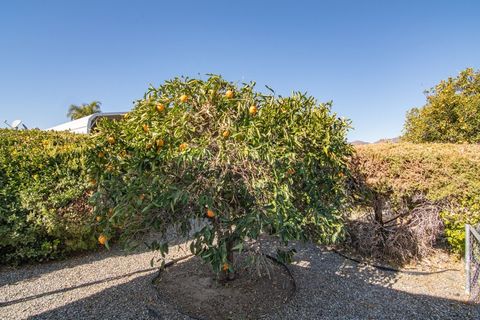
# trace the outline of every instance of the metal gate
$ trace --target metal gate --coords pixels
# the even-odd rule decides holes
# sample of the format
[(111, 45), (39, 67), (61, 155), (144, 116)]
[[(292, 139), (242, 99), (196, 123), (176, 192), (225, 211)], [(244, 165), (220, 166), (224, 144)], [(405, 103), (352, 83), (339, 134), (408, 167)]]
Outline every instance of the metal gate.
[(478, 229), (471, 225), (467, 224), (465, 227), (466, 236), (465, 239), (465, 246), (466, 290), (467, 294), (469, 294), (471, 301), (478, 302), (480, 297), (480, 284), (479, 280), (480, 270), (480, 235)]

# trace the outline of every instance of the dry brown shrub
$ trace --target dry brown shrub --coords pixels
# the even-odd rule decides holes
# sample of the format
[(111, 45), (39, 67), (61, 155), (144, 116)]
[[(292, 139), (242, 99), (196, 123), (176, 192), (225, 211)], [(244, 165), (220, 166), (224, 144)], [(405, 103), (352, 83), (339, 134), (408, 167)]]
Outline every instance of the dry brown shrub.
[(385, 210), (382, 222), (375, 220), (373, 209), (358, 209), (361, 211), (348, 217), (346, 224), (349, 236), (347, 242), (348, 245), (362, 255), (378, 260), (384, 260), (398, 264), (404, 264), (413, 260), (417, 260), (427, 256), (431, 253), (436, 242), (443, 232), (443, 224), (439, 215), (440, 207), (425, 200), (416, 205), (412, 210), (404, 210), (400, 213), (390, 210)]
[[(356, 152), (350, 161), (351, 176), (348, 182), (348, 187), (352, 201), (352, 210), (345, 216), (348, 236), (347, 243), (352, 248), (366, 256), (402, 264), (425, 257), (432, 251), (437, 241), (445, 236), (456, 252), (460, 251), (458, 247), (465, 221), (475, 221), (480, 215), (476, 200), (480, 198), (480, 145), (388, 143), (356, 146)], [(462, 215), (457, 214), (461, 210)]]

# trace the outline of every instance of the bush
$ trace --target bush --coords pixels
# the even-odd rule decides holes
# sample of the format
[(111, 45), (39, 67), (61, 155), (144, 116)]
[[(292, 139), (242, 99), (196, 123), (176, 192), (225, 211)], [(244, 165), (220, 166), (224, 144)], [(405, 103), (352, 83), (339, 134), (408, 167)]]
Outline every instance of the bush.
[[(245, 239), (257, 239), (264, 230), (276, 235), (284, 242), (294, 239), (314, 239), (324, 242), (334, 242), (342, 236), (341, 210), (345, 202), (343, 183), (346, 161), (351, 149), (344, 138), (349, 124), (330, 112), (330, 104), (319, 104), (311, 97), (297, 92), (290, 97), (278, 97), (254, 91), (254, 84), (235, 85), (217, 76), (211, 76), (208, 80), (186, 79), (174, 79), (157, 88), (151, 88), (122, 122), (106, 121), (99, 123), (99, 132), (95, 134), (92, 157), (92, 177), (98, 181), (98, 189), (94, 196), (96, 214), (101, 216), (102, 240), (111, 238), (117, 228), (122, 228), (122, 239), (128, 242), (137, 234), (150, 230), (159, 230), (163, 235), (172, 224), (183, 234), (189, 233), (192, 220), (199, 220), (204, 224), (202, 229), (194, 234), (191, 251), (212, 265), (216, 272), (225, 271), (231, 277), (233, 270), (233, 251), (242, 249)], [(165, 239), (151, 245), (164, 253), (169, 245)]]
[(368, 214), (361, 219), (351, 219), (350, 224), (351, 242), (357, 248), (369, 254), (379, 254), (403, 262), (421, 257), (428, 254), (439, 236), (445, 236), (454, 252), (462, 253), (464, 241), (464, 223), (480, 223), (480, 145), (388, 143), (356, 146), (356, 153), (351, 162), (351, 167), (353, 174), (350, 184), (350, 189), (354, 199), (355, 211), (364, 210)]
[(91, 247), (95, 244), (93, 230), (86, 224), (91, 218), (91, 209), (87, 202), (88, 197), (87, 193), (88, 185), (85, 164), (87, 143), (84, 136), (64, 133), (45, 132), (40, 130), (18, 131), (0, 128), (0, 263), (15, 263), (33, 260), (40, 261), (58, 257), (66, 253)]

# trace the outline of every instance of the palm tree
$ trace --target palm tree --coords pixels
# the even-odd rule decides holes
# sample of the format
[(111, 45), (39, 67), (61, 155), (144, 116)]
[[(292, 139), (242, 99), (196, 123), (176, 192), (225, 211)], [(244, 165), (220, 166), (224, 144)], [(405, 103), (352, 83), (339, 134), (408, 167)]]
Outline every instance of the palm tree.
[(83, 104), (79, 106), (71, 104), (68, 110), (67, 117), (70, 117), (71, 120), (75, 120), (92, 114), (101, 112), (100, 105), (101, 107), (101, 102), (97, 101), (94, 101), (88, 104), (83, 103)]

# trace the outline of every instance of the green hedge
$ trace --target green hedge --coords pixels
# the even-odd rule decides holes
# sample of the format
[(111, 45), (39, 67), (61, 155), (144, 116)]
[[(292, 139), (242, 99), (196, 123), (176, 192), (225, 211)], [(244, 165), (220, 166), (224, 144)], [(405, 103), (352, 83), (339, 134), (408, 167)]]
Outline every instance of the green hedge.
[[(463, 249), (465, 223), (475, 224), (480, 222), (480, 145), (454, 144), (434, 144), (386, 143), (355, 147), (356, 151), (350, 162), (349, 190), (353, 200), (353, 210), (346, 216), (347, 230), (357, 242), (353, 245), (369, 249), (369, 254), (378, 249), (390, 250), (390, 254), (402, 261), (421, 256), (422, 247), (433, 245), (424, 236), (432, 236), (437, 227), (430, 221), (422, 221), (422, 213), (431, 220), (433, 213), (442, 224), (441, 232), (454, 252), (461, 253)], [(88, 150), (87, 136), (63, 133), (47, 132), (37, 130), (19, 131), (0, 129), (0, 263), (17, 263), (27, 261), (40, 261), (59, 257), (74, 251), (90, 249), (96, 246), (95, 226), (100, 227), (104, 221), (95, 223), (92, 206), (88, 203), (92, 189), (88, 176), (87, 154), (97, 150)], [(384, 234), (378, 238), (376, 225), (365, 223), (371, 220), (379, 201), (383, 202), (384, 216), (379, 228)], [(371, 215), (368, 220), (352, 220), (352, 213), (361, 209)], [(375, 243), (369, 243), (370, 239), (362, 242), (359, 238), (373, 236)], [(386, 225), (381, 224), (397, 215), (401, 215)]]
[(18, 131), (0, 128), (0, 263), (15, 263), (34, 260), (40, 261), (58, 257), (69, 252), (95, 247), (95, 239), (90, 222), (91, 218), (91, 208), (87, 202), (89, 196), (87, 172), (85, 162), (87, 147), (85, 136), (63, 133), (47, 132), (38, 130)]
[[(465, 223), (476, 224), (480, 221), (480, 145), (468, 144), (422, 144), (400, 143), (382, 143), (362, 146), (356, 146), (356, 155), (351, 162), (353, 177), (351, 186), (355, 200), (355, 208), (374, 209), (379, 207), (378, 201), (384, 201), (383, 209), (390, 217), (401, 216), (390, 225), (406, 227), (398, 231), (422, 234), (418, 233), (422, 227), (431, 227), (432, 224), (422, 224), (422, 214), (435, 213), (443, 225), (441, 231), (455, 253), (462, 253), (465, 235), (464, 230)], [(384, 228), (387, 233), (395, 228)], [(429, 230), (425, 235), (429, 236), (433, 230)], [(416, 217), (412, 218), (412, 213), (417, 213)], [(419, 252), (412, 252), (414, 257)], [(417, 241), (423, 241), (420, 237)], [(419, 249), (414, 247), (414, 251)]]

